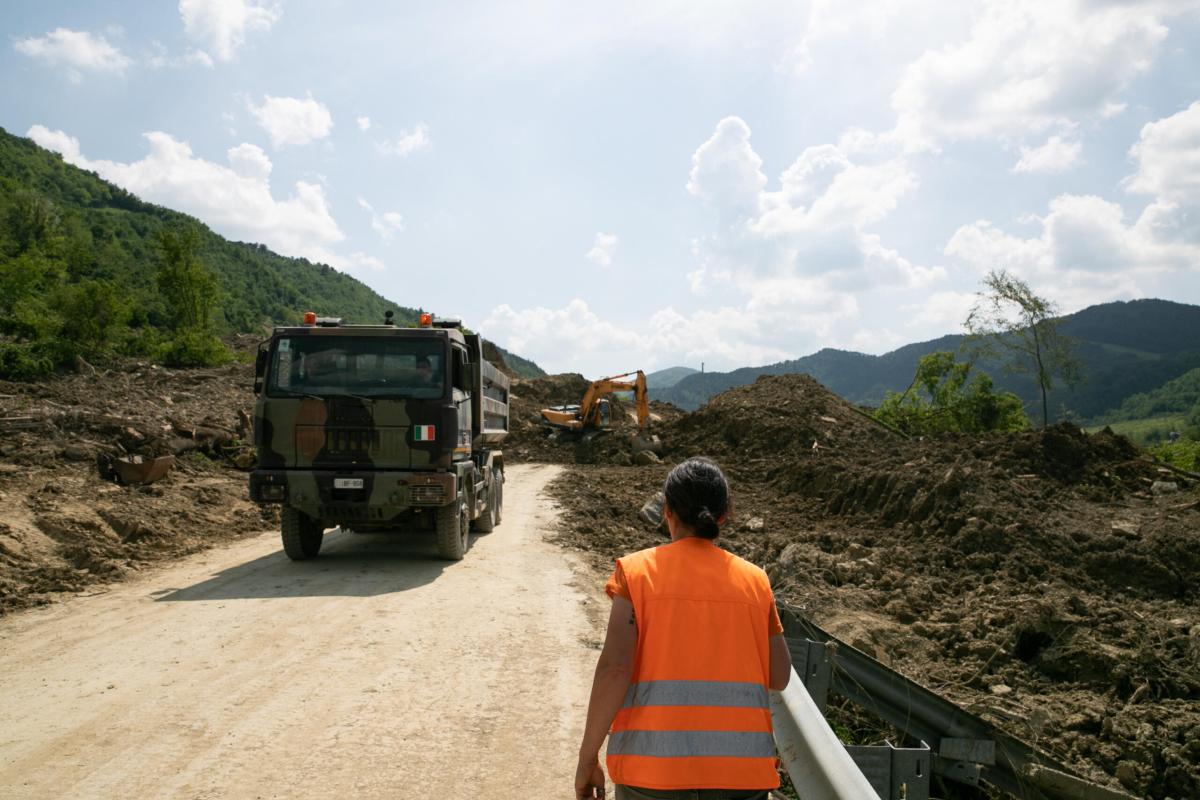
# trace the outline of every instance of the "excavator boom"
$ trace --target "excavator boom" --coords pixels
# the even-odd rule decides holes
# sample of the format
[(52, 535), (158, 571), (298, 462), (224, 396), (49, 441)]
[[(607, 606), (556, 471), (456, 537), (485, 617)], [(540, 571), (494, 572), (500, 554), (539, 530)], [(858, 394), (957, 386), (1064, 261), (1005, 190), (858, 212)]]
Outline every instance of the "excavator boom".
[(600, 411), (600, 400), (610, 394), (616, 392), (633, 391), (636, 400), (638, 428), (643, 431), (649, 423), (648, 396), (645, 376), (643, 370), (602, 378), (590, 383), (576, 412), (572, 407), (547, 408), (540, 411), (544, 421), (553, 426), (575, 431), (601, 428)]

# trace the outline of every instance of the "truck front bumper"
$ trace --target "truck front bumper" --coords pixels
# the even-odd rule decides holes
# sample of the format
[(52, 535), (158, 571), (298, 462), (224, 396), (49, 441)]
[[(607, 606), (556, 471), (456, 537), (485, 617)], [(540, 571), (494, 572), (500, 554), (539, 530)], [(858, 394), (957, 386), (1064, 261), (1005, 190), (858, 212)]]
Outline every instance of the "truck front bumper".
[(251, 470), (249, 477), (250, 500), (261, 503), (280, 503), (293, 507), (316, 519), (340, 522), (365, 521), (386, 521), (413, 507), (435, 507), (450, 503), (457, 498), (457, 477), (453, 472), (377, 471), (263, 470)]

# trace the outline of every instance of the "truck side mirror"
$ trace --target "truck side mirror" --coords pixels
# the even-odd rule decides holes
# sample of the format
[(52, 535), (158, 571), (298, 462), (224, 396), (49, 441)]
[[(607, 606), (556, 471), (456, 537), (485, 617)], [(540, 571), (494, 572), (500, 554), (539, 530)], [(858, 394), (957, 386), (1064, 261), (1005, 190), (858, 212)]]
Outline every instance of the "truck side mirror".
[(260, 345), (256, 358), (255, 367), (254, 391), (256, 395), (261, 394), (263, 387), (269, 352)]

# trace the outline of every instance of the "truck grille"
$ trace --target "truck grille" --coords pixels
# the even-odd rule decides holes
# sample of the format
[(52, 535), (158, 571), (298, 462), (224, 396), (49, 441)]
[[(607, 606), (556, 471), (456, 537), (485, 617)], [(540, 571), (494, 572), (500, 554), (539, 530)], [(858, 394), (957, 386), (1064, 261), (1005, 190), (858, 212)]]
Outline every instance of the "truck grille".
[(439, 484), (431, 484), (429, 485), (421, 485), (411, 486), (411, 496), (413, 505), (442, 505), (445, 501), (445, 488)]
[(385, 520), (383, 509), (359, 504), (355, 505), (342, 505), (332, 504), (319, 506), (319, 514), (322, 519), (338, 521), (352, 521)]

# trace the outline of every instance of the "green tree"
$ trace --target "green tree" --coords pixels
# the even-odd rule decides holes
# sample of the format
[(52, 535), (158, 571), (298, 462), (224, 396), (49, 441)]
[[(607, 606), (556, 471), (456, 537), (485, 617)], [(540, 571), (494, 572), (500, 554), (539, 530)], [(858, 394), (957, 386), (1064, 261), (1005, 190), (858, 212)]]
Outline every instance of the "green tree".
[(59, 218), (57, 210), (52, 202), (44, 196), (31, 191), (24, 191), (19, 193), (9, 207), (7, 226), (16, 244), (18, 253), (23, 253), (39, 245), (44, 247), (51, 244), (59, 225)]
[(194, 224), (187, 224), (179, 227), (162, 229), (157, 236), (160, 260), (156, 281), (171, 316), (168, 321), (173, 333), (160, 352), (162, 359), (170, 365), (185, 367), (210, 366), (228, 361), (232, 356), (212, 331), (212, 317), (221, 295), (217, 278), (202, 262), (199, 255), (200, 231)]
[(199, 256), (200, 232), (195, 225), (184, 225), (161, 230), (157, 235), (160, 263), (156, 278), (158, 287), (167, 303), (171, 316), (170, 324), (174, 329), (207, 331), (210, 327), (213, 313), (219, 298), (219, 284), (214, 274), (204, 266)]
[(1081, 364), (1076, 356), (1074, 340), (1060, 332), (1057, 305), (1035, 294), (1025, 282), (1002, 269), (990, 271), (984, 280), (985, 289), (977, 293), (978, 298), (964, 324), (968, 334), (968, 346), (978, 355), (1008, 356), (1004, 363), (1006, 370), (1031, 374), (1040, 391), (1043, 427), (1048, 425), (1047, 391), (1052, 388), (1055, 376), (1072, 385), (1078, 378)]
[(1029, 425), (1020, 398), (1011, 393), (996, 393), (991, 378), (978, 370), (973, 373), (970, 362), (957, 362), (952, 352), (938, 351), (921, 358), (909, 387), (903, 393), (889, 392), (876, 413), (876, 418), (914, 436), (947, 432), (979, 432), (1021, 430)]
[(84, 353), (104, 353), (109, 350), (120, 332), (125, 329), (131, 315), (130, 305), (111, 282), (87, 280), (64, 286), (55, 295), (55, 305), (62, 317), (61, 336)]

